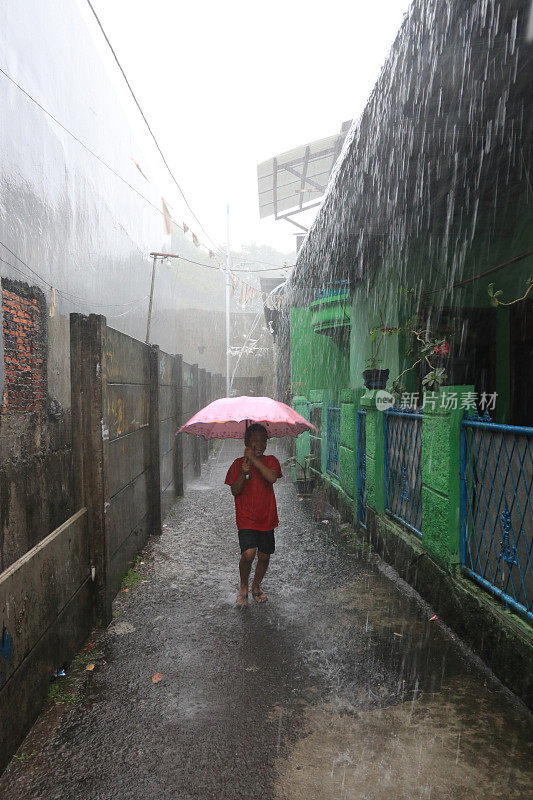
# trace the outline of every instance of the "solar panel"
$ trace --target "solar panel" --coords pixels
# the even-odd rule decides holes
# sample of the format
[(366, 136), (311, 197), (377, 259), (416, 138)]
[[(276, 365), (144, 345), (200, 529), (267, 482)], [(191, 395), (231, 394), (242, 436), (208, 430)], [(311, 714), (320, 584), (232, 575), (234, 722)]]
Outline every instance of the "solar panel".
[(273, 216), (277, 219), (285, 219), (292, 221), (290, 217), (319, 204), (319, 198), (324, 194), (331, 171), (340, 152), (351, 122), (343, 123), (340, 134), (333, 135), (290, 150), (259, 164), (257, 168), (260, 218)]

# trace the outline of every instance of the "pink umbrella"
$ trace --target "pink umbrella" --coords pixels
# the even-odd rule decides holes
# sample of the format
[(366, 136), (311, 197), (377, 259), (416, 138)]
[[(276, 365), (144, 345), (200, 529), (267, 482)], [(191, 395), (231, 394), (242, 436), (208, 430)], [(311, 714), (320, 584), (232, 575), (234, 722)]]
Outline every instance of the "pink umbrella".
[(305, 431), (316, 430), (307, 420), (287, 405), (267, 397), (240, 396), (232, 398), (222, 398), (214, 401), (199, 411), (184, 425), (178, 431), (202, 436), (206, 439), (243, 439), (247, 427), (253, 423), (260, 423), (266, 428), (268, 437), (297, 436)]

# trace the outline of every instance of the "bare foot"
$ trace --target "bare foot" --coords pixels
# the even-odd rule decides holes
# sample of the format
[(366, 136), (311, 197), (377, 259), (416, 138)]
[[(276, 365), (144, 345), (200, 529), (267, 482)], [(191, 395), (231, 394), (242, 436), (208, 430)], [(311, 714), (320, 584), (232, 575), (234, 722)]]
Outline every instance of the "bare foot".
[(263, 603), (267, 601), (267, 596), (263, 593), (261, 589), (259, 588), (252, 587), (252, 595), (257, 603)]
[(247, 607), (248, 603), (248, 592), (241, 588), (237, 596), (236, 601), (239, 608), (243, 609)]

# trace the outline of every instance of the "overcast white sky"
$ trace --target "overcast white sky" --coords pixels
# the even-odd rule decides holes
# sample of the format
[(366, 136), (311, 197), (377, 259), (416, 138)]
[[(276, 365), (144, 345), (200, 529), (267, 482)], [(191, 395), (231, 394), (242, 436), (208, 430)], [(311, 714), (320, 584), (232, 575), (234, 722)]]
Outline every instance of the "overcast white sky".
[[(271, 245), (287, 253), (294, 251), (294, 228), (286, 222), (258, 219), (256, 164), (290, 148), (339, 132), (342, 122), (360, 115), (408, 7), (410, 0), (270, 0), (264, 3), (251, 0), (197, 0), (186, 3), (177, 0), (91, 0), (166, 155), (191, 204), (206, 229), (218, 244), (226, 241), (226, 204), (231, 206), (231, 246), (253, 241)], [(181, 209), (177, 194), (170, 199), (179, 219), (191, 222), (189, 213)]]

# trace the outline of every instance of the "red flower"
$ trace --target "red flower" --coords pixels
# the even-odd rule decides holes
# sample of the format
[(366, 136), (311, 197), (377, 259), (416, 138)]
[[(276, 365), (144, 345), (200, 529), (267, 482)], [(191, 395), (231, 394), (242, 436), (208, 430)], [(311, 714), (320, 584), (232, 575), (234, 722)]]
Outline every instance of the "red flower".
[(445, 339), (442, 345), (441, 346), (437, 345), (434, 348), (434, 353), (437, 354), (445, 355), (449, 355), (449, 346)]

